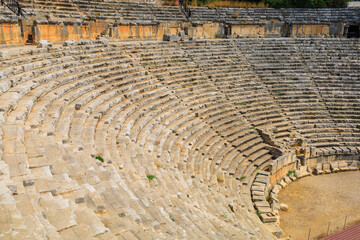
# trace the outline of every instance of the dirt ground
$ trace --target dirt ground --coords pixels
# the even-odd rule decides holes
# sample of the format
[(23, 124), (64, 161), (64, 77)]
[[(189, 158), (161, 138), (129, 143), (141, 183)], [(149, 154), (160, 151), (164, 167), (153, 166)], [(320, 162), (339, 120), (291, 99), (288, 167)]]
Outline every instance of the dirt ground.
[(284, 232), (284, 237), (291, 235), (291, 240), (304, 240), (308, 239), (309, 230), (311, 227), (310, 239), (319, 239), (319, 236), (326, 234), (328, 227), (330, 233), (343, 228), (345, 221), (345, 217), (347, 214), (347, 227), (355, 223), (360, 221), (360, 171), (351, 171), (318, 176), (311, 176), (300, 179), (290, 184), (280, 191), (278, 198), (281, 203), (286, 203), (289, 207), (288, 212), (280, 211), (280, 218), (281, 226)]

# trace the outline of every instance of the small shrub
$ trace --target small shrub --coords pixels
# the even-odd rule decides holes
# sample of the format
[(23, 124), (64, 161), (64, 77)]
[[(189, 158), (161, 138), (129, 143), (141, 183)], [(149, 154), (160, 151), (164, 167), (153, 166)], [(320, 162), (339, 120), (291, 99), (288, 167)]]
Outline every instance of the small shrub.
[(172, 130), (172, 133), (176, 133), (176, 130)]
[(287, 176), (289, 176), (293, 174), (297, 179), (298, 177), (295, 170), (289, 170), (287, 174)]
[(222, 35), (220, 33), (216, 33), (218, 34), (215, 34), (215, 38), (221, 38)]
[(169, 218), (172, 219), (170, 220), (174, 222), (175, 220), (174, 216), (173, 218), (171, 214), (170, 213)]
[(256, 211), (256, 215), (260, 218), (261, 213), (257, 210)]
[(156, 178), (156, 176), (154, 175), (147, 175), (146, 177), (148, 178), (149, 182), (152, 180)]
[(282, 92), (282, 90), (274, 90), (273, 92), (277, 94), (283, 93)]
[(148, 71), (145, 71), (145, 75), (148, 75), (149, 74)]
[(242, 180), (246, 178), (246, 176), (243, 176), (239, 179)]
[(104, 159), (100, 156), (99, 155), (94, 158), (96, 159), (103, 163), (104, 161)]

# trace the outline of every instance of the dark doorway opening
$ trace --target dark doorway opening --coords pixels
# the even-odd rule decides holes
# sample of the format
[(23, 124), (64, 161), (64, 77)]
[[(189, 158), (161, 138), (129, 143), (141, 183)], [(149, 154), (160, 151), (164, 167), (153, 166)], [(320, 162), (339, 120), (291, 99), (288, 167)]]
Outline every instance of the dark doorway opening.
[(359, 38), (360, 36), (360, 32), (359, 25), (350, 25), (348, 29), (347, 36), (347, 38)]

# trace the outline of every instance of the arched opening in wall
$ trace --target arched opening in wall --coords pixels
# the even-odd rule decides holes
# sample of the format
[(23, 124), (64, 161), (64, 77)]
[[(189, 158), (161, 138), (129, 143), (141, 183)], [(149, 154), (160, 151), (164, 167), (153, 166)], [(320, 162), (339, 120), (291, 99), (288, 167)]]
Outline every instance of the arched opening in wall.
[(347, 36), (347, 38), (359, 38), (360, 36), (360, 29), (359, 25), (350, 25), (348, 29)]

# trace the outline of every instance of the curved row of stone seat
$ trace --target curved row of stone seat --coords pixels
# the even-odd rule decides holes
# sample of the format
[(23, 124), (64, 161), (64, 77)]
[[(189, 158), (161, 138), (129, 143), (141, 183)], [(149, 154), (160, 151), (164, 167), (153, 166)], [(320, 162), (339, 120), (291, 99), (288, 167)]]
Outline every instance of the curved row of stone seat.
[[(356, 126), (356, 117), (351, 113), (347, 116), (336, 108), (332, 112), (333, 100), (333, 96), (329, 95), (329, 91), (335, 92), (331, 85), (336, 86), (340, 83), (345, 88), (355, 88), (354, 81), (344, 82), (340, 82), (343, 76), (348, 76), (350, 71), (352, 76), (355, 80), (357, 71), (357, 65), (339, 57), (337, 51), (323, 51), (323, 56), (319, 52), (323, 46), (319, 46), (321, 42), (310, 40), (289, 40), (274, 40), (264, 41), (259, 44), (255, 41), (249, 41), (249, 47), (246, 54), (247, 58), (252, 64), (254, 69), (265, 84), (272, 88), (274, 97), (299, 132), (309, 139), (310, 146), (323, 147), (330, 146), (342, 146), (344, 145), (353, 146), (357, 145), (358, 137)], [(333, 40), (332, 42), (329, 46), (337, 48), (345, 57), (347, 52), (351, 56), (355, 51), (354, 62), (358, 59), (358, 54), (354, 49), (354, 41), (342, 40)], [(331, 69), (325, 70), (321, 63), (326, 63), (326, 57), (332, 60), (339, 58), (344, 68), (336, 68), (336, 74), (333, 74)], [(320, 67), (324, 78), (329, 79), (324, 82), (324, 87), (320, 86), (321, 79), (317, 77)], [(343, 98), (356, 99), (350, 91), (347, 91)], [(342, 47), (335, 47), (339, 41)], [(333, 77), (339, 76), (338, 82)], [(262, 54), (258, 54), (258, 50), (261, 50)], [(279, 82), (279, 78), (284, 80)], [(339, 105), (344, 104), (339, 101)], [(336, 116), (341, 114), (341, 118)]]
[[(93, 0), (89, 1), (79, 0), (70, 1), (58, 0), (54, 1), (46, 0), (22, 0), (21, 3), (26, 9), (27, 16), (36, 16), (37, 20), (50, 20), (62, 21), (104, 20), (145, 23), (146, 22), (180, 21), (187, 21), (186, 17), (180, 10), (178, 6), (157, 6), (153, 2), (139, 1), (105, 1)], [(192, 22), (225, 22), (233, 24), (263, 23), (270, 20), (275, 21), (282, 21), (294, 23), (320, 23), (339, 22), (343, 20), (356, 23), (359, 22), (359, 9), (354, 8), (334, 9), (297, 9), (243, 8), (200, 8), (190, 7), (192, 13), (189, 19)], [(6, 17), (7, 21), (12, 17), (9, 18)]]
[(291, 22), (295, 24), (298, 23), (310, 22), (317, 23), (325, 23), (341, 21), (343, 19), (350, 20), (351, 22), (355, 22), (359, 21), (358, 13), (350, 9), (328, 9), (308, 9), (304, 8), (300, 9), (291, 9), (253, 8), (204, 8), (189, 7), (193, 14), (189, 17), (191, 21), (198, 21), (205, 22), (209, 21), (213, 22), (222, 21), (235, 24), (243, 23), (244, 24), (264, 22), (267, 20)]
[[(245, 226), (252, 223), (243, 223), (243, 231), (231, 226), (225, 221), (239, 221), (247, 214), (243, 210), (237, 213), (236, 219), (231, 220), (229, 210), (219, 206), (217, 202), (227, 202), (221, 194), (215, 203), (207, 186), (193, 181), (194, 187), (187, 191), (186, 178), (182, 180), (183, 172), (178, 176), (181, 180), (166, 180), (167, 173), (157, 170), (149, 160), (153, 158), (137, 144), (136, 133), (136, 126), (131, 124), (140, 121), (136, 105), (161, 107), (151, 99), (146, 99), (144, 95), (152, 88), (154, 82), (158, 82), (157, 88), (163, 85), (157, 77), (138, 69), (135, 59), (132, 66), (124, 58), (121, 68), (134, 69), (136, 75), (131, 74), (132, 71), (106, 72), (116, 70), (104, 64), (106, 71), (92, 72), (90, 64), (82, 68), (82, 73), (74, 75), (77, 71), (75, 66), (64, 64), (72, 75), (72, 82), (66, 81), (53, 84), (49, 78), (49, 83), (24, 89), (17, 103), (11, 104), (12, 111), (4, 117), (5, 125), (4, 141), (6, 141), (4, 152), (5, 161), (10, 168), (9, 180), (14, 181), (18, 178), (25, 179), (25, 191), (33, 187), (32, 196), (29, 200), (23, 199), (26, 195), (16, 181), (17, 191), (15, 201), (22, 201), (29, 207), (40, 207), (31, 201), (38, 191), (40, 195), (46, 195), (48, 204), (58, 199), (64, 202), (56, 213), (50, 208), (36, 210), (34, 214), (43, 212), (50, 224), (55, 225), (57, 232), (63, 237), (96, 236), (94, 235), (108, 236), (139, 237), (164, 236), (171, 234), (184, 237), (185, 232), (195, 238), (206, 236), (210, 238), (227, 237), (245, 237), (246, 231), (256, 234), (251, 228)], [(106, 117), (108, 111), (113, 109), (122, 120), (114, 121), (113, 129), (131, 129), (128, 140), (120, 133), (119, 144), (120, 160), (117, 153), (110, 155), (104, 150), (105, 129), (101, 127), (113, 123)], [(197, 213), (197, 218), (193, 212), (183, 216), (187, 209), (193, 209), (188, 203), (176, 202), (180, 191), (189, 192), (189, 201), (198, 201), (198, 207), (205, 207), (212, 214)], [(178, 183), (180, 187), (160, 186), (154, 192), (148, 189), (145, 173), (156, 172), (159, 181)], [(111, 160), (99, 166), (91, 156), (100, 154), (107, 160), (109, 155)], [(220, 212), (229, 216), (217, 221), (213, 213)], [(23, 167), (22, 178), (16, 171), (18, 165)], [(16, 144), (15, 159), (9, 154)], [(23, 216), (27, 216), (25, 206), (19, 210)], [(202, 196), (195, 197), (201, 188), (205, 188)], [(173, 218), (183, 227), (178, 227), (171, 223)], [(175, 197), (169, 197), (168, 192), (176, 192)], [(215, 233), (222, 224), (224, 228), (221, 232)], [(25, 80), (19, 82), (17, 86), (27, 84)], [(137, 222), (135, 226), (129, 226), (131, 220)], [(163, 191), (162, 201), (156, 201)], [(91, 229), (87, 235), (83, 235), (85, 229)], [(4, 96), (12, 91), (12, 87), (2, 95)], [(152, 195), (151, 204), (148, 197), (146, 193)], [(199, 230), (211, 232), (209, 236)], [(156, 111), (151, 107), (147, 114)], [(135, 114), (124, 116), (127, 111)], [(129, 111), (125, 109), (125, 97)], [(117, 145), (112, 137), (112, 146)], [(171, 224), (163, 227), (164, 221)], [(186, 227), (190, 222), (195, 227)], [(116, 165), (121, 167), (120, 171), (115, 169)], [(55, 224), (61, 216), (62, 222)], [(82, 80), (82, 76), (87, 76), (87, 80)], [(180, 207), (174, 211), (173, 205)], [(183, 88), (180, 85), (171, 89)], [(103, 55), (104, 61), (110, 60)], [(135, 180), (143, 175), (142, 180)], [(41, 233), (34, 231), (33, 235)], [(118, 50), (123, 51), (127, 46)], [(162, 96), (158, 90), (158, 97)], [(143, 97), (136, 97), (140, 93)], [(147, 75), (148, 81), (144, 82)], [(144, 203), (147, 210), (143, 209)], [(147, 229), (146, 233), (141, 229)]]
[(177, 6), (158, 6), (150, 2), (142, 2), (128, 1), (124, 2), (120, 1), (104, 1), (94, 0), (90, 1), (76, 0), (70, 2), (61, 0), (54, 1), (44, 0), (24, 0), (20, 2), (27, 10), (27, 15), (32, 16), (36, 16), (38, 20), (44, 20), (48, 19), (60, 21), (70, 21), (97, 20), (126, 21), (134, 23), (137, 22), (145, 23), (146, 22), (150, 23), (156, 21), (156, 22), (169, 21), (185, 21), (186, 19)]
[(77, 7), (71, 2), (63, 0), (58, 0), (54, 1), (48, 0), (21, 0), (20, 3), (26, 12), (26, 17), (32, 16), (36, 16), (38, 20), (57, 20), (61, 19), (61, 21), (67, 21), (76, 19), (79, 20), (83, 20), (85, 16), (81, 13)]
[[(160, 42), (114, 43), (107, 46), (100, 45), (57, 47), (41, 50), (9, 49), (7, 54), (2, 54), (1, 101), (1, 155), (0, 168), (4, 182), (1, 188), (5, 195), (12, 205), (8, 207), (1, 205), (7, 212), (6, 235), (26, 236), (34, 225), (33, 237), (50, 236), (68, 238), (87, 236), (131, 238), (272, 238), (257, 217), (251, 201), (250, 187), (258, 172), (268, 167), (274, 157), (269, 148), (287, 143), (286, 138), (294, 126), (300, 132), (302, 126), (286, 115), (289, 111), (276, 97), (274, 90), (283, 89), (294, 97), (303, 96), (298, 91), (290, 92), (282, 85), (262, 74), (262, 68), (255, 65), (255, 61), (259, 59), (265, 62), (269, 59), (277, 64), (295, 62), (297, 67), (306, 71), (310, 69), (277, 49), (276, 54), (263, 45), (277, 45), (280, 40), (270, 40), (222, 40), (175, 43)], [(270, 143), (259, 133), (263, 130), (274, 130), (278, 144)], [(288, 39), (288, 53), (296, 54), (299, 47)], [(311, 81), (305, 78), (297, 85), (305, 90)], [(265, 50), (263, 57), (243, 47)], [(290, 79), (293, 75), (284, 71), (281, 75)], [(267, 122), (268, 114), (279, 121)], [(9, 62), (19, 62), (18, 66), (12, 68)], [(276, 130), (286, 125), (281, 134)], [(275, 74), (280, 70), (272, 69), (270, 74)], [(325, 121), (332, 120), (331, 116), (326, 116)], [(253, 94), (249, 101), (248, 93)], [(359, 57), (353, 55), (354, 61)]]
[[(358, 104), (356, 100), (358, 97), (358, 91), (359, 87), (357, 82), (360, 66), (358, 61), (359, 57), (358, 49), (359, 42), (345, 41), (338, 41), (336, 45), (332, 45), (328, 46), (317, 43), (311, 43), (307, 42), (303, 44), (302, 52), (303, 56), (307, 59), (306, 64), (311, 67), (311, 77), (319, 92), (333, 120), (336, 127), (336, 137), (341, 141), (346, 142), (348, 146), (356, 146), (359, 139), (358, 118)], [(325, 138), (319, 132), (317, 138)], [(319, 50), (308, 51), (309, 49), (314, 48)]]

